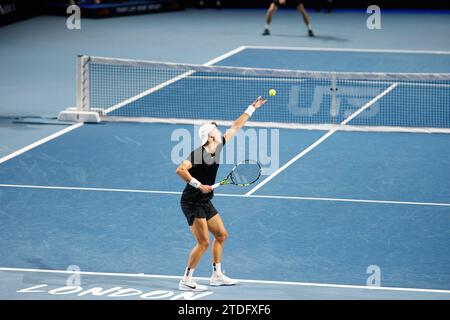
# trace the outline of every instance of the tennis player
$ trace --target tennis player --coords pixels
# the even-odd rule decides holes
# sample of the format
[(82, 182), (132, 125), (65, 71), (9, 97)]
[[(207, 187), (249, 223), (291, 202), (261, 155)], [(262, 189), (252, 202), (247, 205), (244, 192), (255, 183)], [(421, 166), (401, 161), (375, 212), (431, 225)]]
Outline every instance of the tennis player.
[(254, 111), (267, 102), (264, 98), (258, 97), (245, 111), (240, 117), (235, 120), (230, 128), (222, 135), (215, 122), (205, 123), (198, 129), (202, 145), (191, 152), (190, 156), (179, 165), (175, 172), (187, 183), (181, 198), (181, 207), (193, 235), (197, 242), (190, 254), (183, 278), (179, 283), (179, 289), (189, 291), (202, 291), (207, 290), (207, 286), (198, 284), (192, 278), (195, 269), (210, 243), (209, 231), (215, 236), (212, 245), (212, 275), (210, 281), (211, 286), (233, 285), (237, 282), (224, 275), (221, 269), (221, 260), (224, 243), (228, 235), (221, 217), (211, 202), (213, 191), (211, 187), (215, 182), (217, 172), (219, 165), (220, 153), (225, 143), (231, 139), (237, 131), (241, 129), (252, 115)]
[[(278, 8), (279, 6), (283, 6), (286, 4), (286, 0), (274, 0), (271, 4), (266, 14), (265, 21), (265, 27), (263, 33), (263, 35), (270, 35), (269, 27), (271, 23), (273, 15)], [(301, 0), (293, 0), (298, 11), (302, 16), (305, 23), (308, 29), (308, 35), (311, 37), (315, 36), (314, 35), (311, 25), (309, 16)]]

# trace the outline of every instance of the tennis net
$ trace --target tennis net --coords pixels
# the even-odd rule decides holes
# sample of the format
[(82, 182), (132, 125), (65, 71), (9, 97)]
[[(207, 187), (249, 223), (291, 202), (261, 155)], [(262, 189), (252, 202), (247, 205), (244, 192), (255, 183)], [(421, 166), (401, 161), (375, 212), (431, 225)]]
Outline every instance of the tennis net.
[(302, 71), (193, 65), (84, 56), (79, 56), (77, 62), (77, 106), (71, 113), (96, 112), (102, 120), (121, 121), (199, 123), (209, 119), (225, 123), (233, 120), (259, 95), (267, 97), (269, 89), (274, 88), (277, 92), (276, 97), (268, 97), (268, 103), (252, 116), (250, 125), (268, 127), (326, 129), (333, 127), (339, 130), (405, 131), (450, 132), (450, 74), (312, 72)]

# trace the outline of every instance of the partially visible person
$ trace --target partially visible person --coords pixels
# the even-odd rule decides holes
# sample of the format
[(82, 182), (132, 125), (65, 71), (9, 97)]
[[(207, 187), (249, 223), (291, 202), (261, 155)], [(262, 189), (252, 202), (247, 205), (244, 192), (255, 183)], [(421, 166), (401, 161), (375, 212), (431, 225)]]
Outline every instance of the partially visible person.
[[(272, 19), (273, 15), (280, 6), (282, 6), (286, 5), (286, 0), (274, 0), (271, 4), (266, 14), (265, 21), (265, 25), (263, 33), (263, 35), (270, 35), (270, 32), (269, 27), (272, 21)], [(307, 27), (308, 31), (308, 35), (312, 37), (314, 36), (314, 32), (313, 32), (309, 16), (301, 0), (293, 0), (291, 1), (295, 3), (296, 8), (301, 15), (302, 15), (304, 22)]]

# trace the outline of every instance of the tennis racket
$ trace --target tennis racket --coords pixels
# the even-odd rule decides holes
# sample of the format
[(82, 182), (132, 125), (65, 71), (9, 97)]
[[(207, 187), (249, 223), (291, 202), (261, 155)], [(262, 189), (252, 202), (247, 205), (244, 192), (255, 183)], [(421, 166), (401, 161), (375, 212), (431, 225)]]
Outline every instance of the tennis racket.
[(210, 187), (214, 189), (221, 185), (232, 184), (243, 187), (248, 186), (252, 184), (258, 180), (261, 175), (261, 168), (260, 164), (256, 161), (250, 160), (244, 160), (237, 164), (231, 171), (226, 178), (215, 184)]

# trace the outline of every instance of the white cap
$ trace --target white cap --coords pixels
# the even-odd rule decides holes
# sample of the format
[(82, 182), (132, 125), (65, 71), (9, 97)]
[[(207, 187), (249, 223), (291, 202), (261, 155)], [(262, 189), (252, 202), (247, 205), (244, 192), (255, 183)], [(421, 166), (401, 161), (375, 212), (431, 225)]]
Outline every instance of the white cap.
[(199, 129), (199, 135), (201, 140), (201, 144), (203, 145), (207, 142), (209, 133), (216, 127), (214, 124), (210, 123), (204, 123)]

